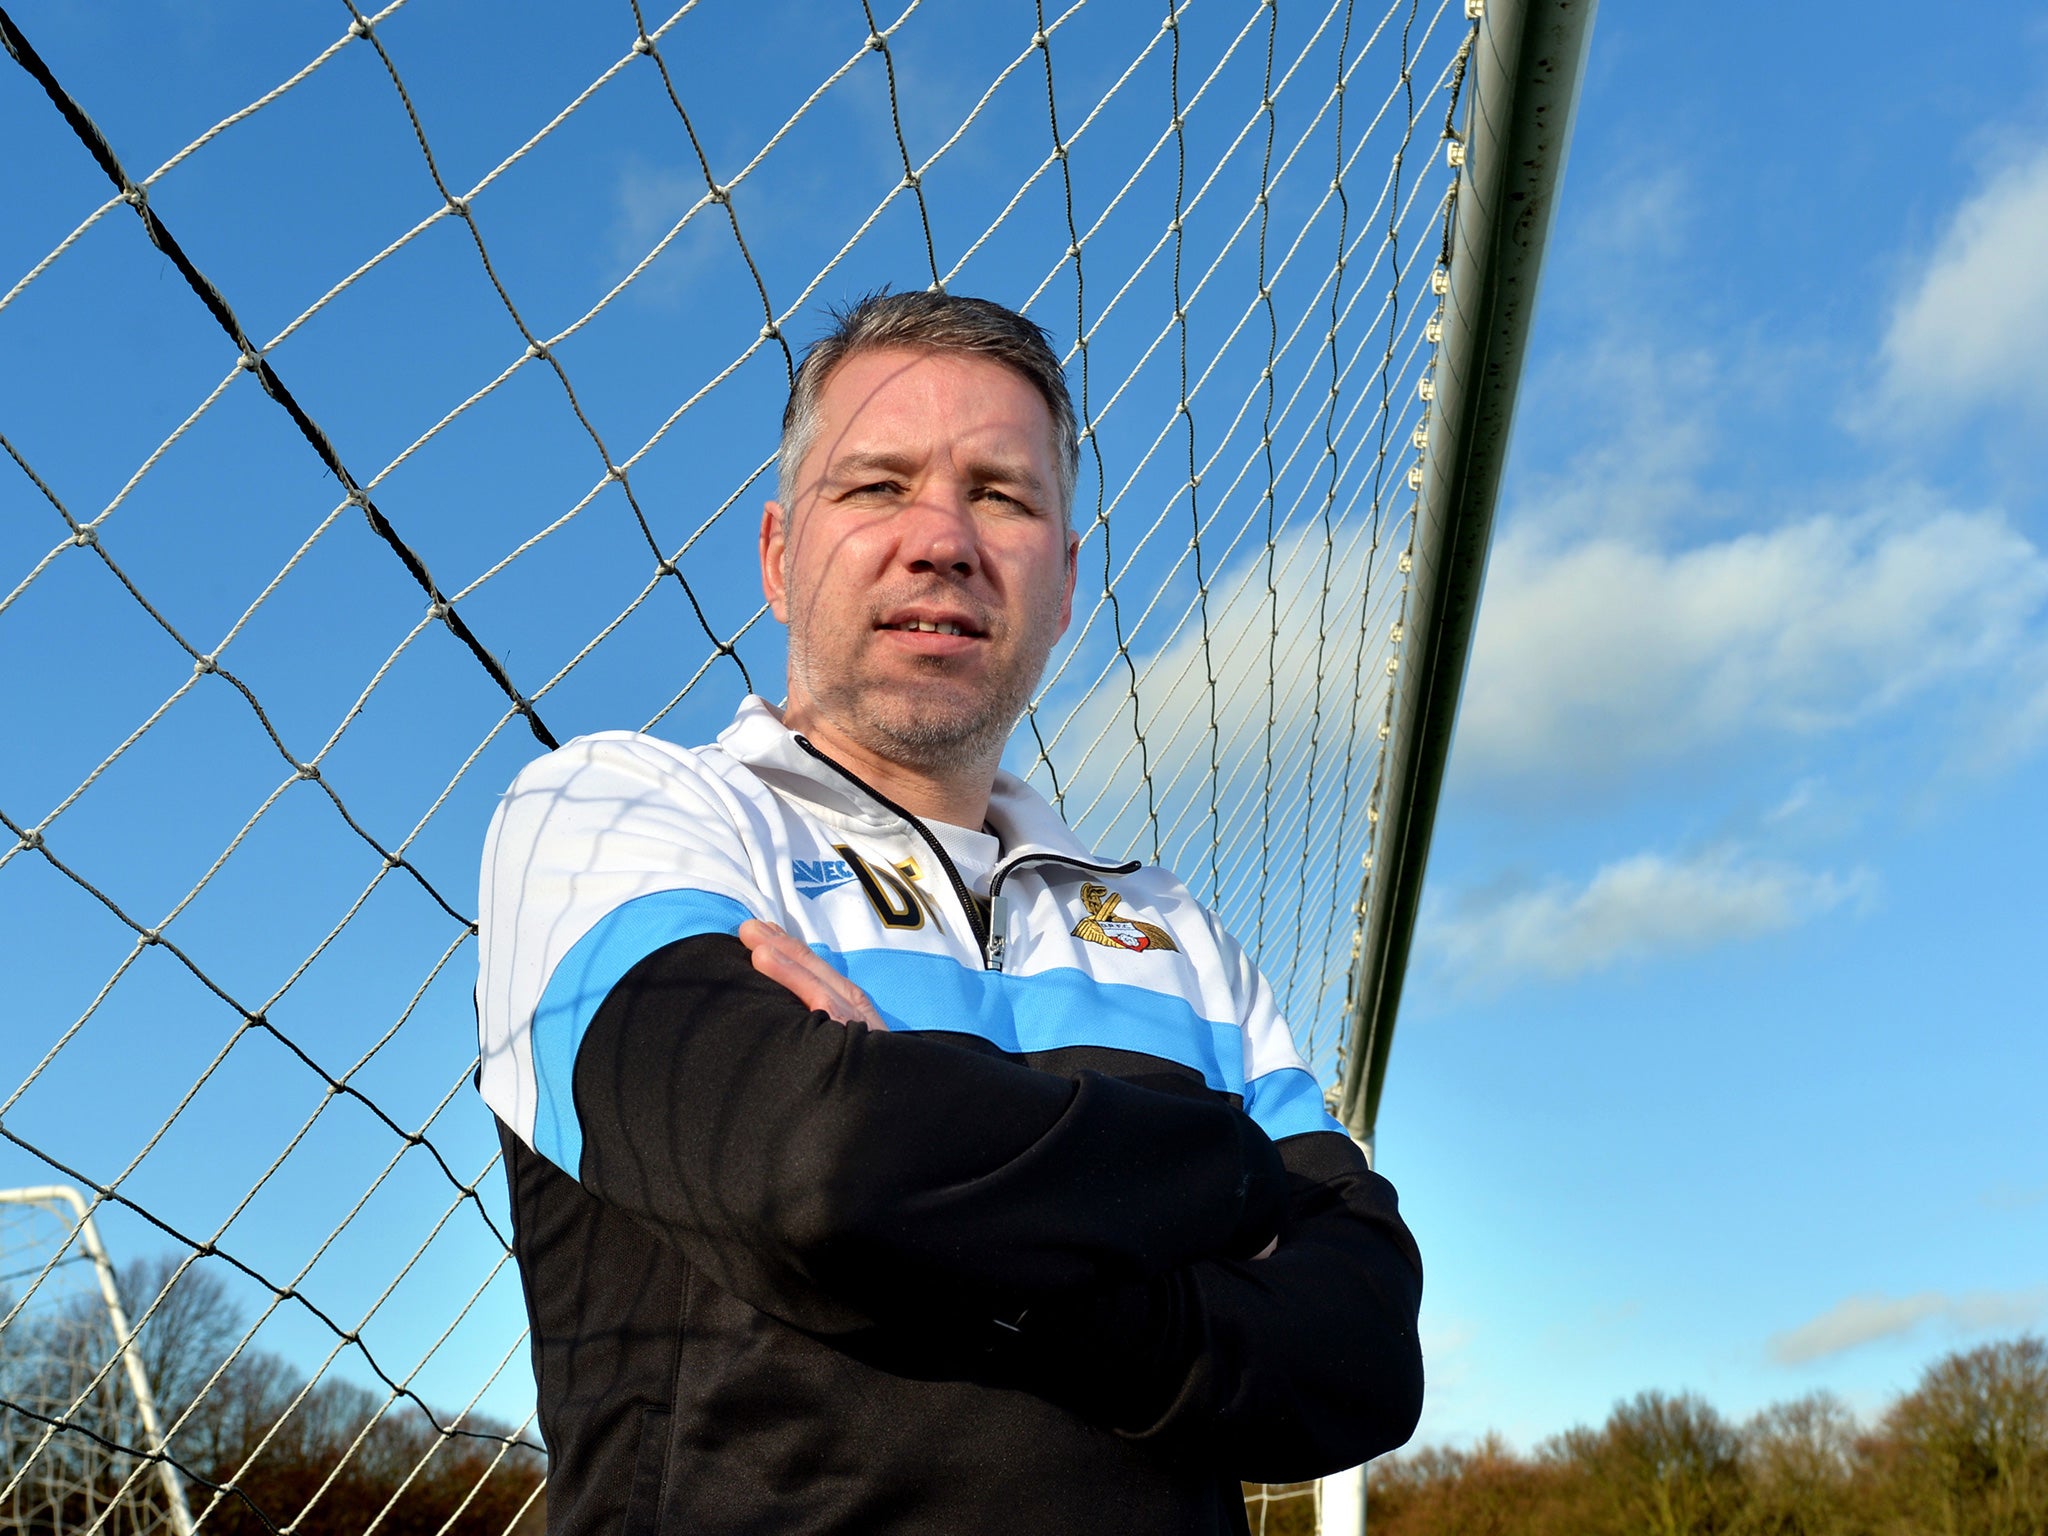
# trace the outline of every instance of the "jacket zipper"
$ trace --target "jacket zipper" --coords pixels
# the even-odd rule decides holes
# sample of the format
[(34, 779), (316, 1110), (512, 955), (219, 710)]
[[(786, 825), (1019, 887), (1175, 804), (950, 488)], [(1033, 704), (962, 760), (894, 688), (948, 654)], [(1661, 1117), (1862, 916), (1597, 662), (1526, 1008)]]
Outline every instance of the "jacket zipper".
[(1109, 875), (1126, 875), (1142, 867), (1138, 860), (1112, 865), (1077, 859), (1070, 856), (1048, 853), (1023, 855), (998, 867), (991, 876), (990, 899), (990, 936), (984, 947), (984, 968), (999, 971), (1004, 969), (1007, 940), (1007, 904), (1001, 893), (1002, 884), (1012, 872), (1027, 865), (1052, 864), (1085, 872)]
[(990, 945), (990, 928), (977, 919), (977, 909), (970, 892), (944, 847), (920, 818), (889, 799), (856, 775), (819, 750), (799, 733), (793, 737), (802, 749), (833, 770), (885, 808), (908, 823), (928, 846), (949, 880), (968, 927), (987, 968)]
[(992, 875), (990, 898), (992, 902), (999, 897), (1002, 884), (1011, 873), (1027, 865), (1054, 864), (1088, 873), (1116, 876), (1128, 875), (1142, 868), (1142, 861), (1134, 860), (1118, 864), (1100, 863), (1052, 853), (1034, 853), (1021, 856), (1000, 866)]
[(818, 749), (802, 735), (792, 733), (800, 747), (913, 828), (924, 841), (947, 876), (987, 970), (1002, 971), (1006, 937), (1005, 906), (1001, 896), (1002, 884), (1016, 870), (1030, 864), (1055, 864), (1089, 873), (1122, 876), (1142, 868), (1142, 861), (1133, 860), (1120, 864), (1104, 864), (1052, 853), (1027, 854), (1000, 865), (992, 872), (989, 899), (989, 922), (977, 921), (978, 906), (943, 845), (921, 819), (890, 799)]

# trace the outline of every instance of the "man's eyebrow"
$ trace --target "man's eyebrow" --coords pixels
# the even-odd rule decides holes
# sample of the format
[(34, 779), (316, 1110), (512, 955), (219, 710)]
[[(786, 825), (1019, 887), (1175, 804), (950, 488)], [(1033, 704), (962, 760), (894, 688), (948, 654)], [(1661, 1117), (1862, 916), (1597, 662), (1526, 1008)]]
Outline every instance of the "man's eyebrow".
[(910, 455), (882, 450), (855, 450), (832, 460), (827, 467), (827, 477), (838, 479), (869, 472), (882, 472), (901, 475), (912, 473), (917, 467), (918, 461)]
[(972, 477), (978, 482), (1016, 485), (1034, 494), (1043, 495), (1048, 488), (1025, 460), (997, 457), (981, 457), (968, 460), (967, 466)]
[[(831, 461), (826, 468), (826, 478), (837, 481), (876, 472), (905, 476), (915, 473), (923, 462), (918, 456), (886, 450), (853, 450)], [(1012, 484), (1038, 495), (1047, 494), (1047, 486), (1024, 460), (986, 456), (969, 459), (966, 466), (971, 478), (980, 483)]]

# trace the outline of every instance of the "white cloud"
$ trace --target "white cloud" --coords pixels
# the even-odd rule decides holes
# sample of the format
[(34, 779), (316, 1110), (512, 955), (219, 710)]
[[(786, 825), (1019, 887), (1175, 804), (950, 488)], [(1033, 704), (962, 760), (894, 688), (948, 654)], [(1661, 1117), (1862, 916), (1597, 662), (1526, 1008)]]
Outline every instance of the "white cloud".
[(1771, 1356), (1781, 1364), (1795, 1365), (1830, 1356), (1870, 1343), (1908, 1333), (1932, 1318), (1944, 1321), (1954, 1333), (2028, 1327), (2048, 1312), (2048, 1286), (2022, 1290), (1972, 1293), (1954, 1297), (1936, 1291), (1895, 1298), (1875, 1293), (1851, 1296), (1805, 1324), (1772, 1337), (1770, 1345)]
[(2029, 626), (2048, 599), (2048, 559), (1998, 513), (1940, 511), (1842, 518), (1823, 516), (1672, 552), (1623, 536), (1596, 536), (1565, 544), (1513, 529), (1498, 542), (1490, 573), (1455, 757), (1461, 771), (1505, 777), (1544, 774), (1594, 779), (1757, 731), (1817, 734), (1868, 719), (1964, 673), (1996, 674), (2027, 646)]
[(1893, 312), (1883, 351), (1884, 393), (1895, 403), (1941, 411), (2017, 400), (2048, 409), (2048, 264), (2041, 256), (2048, 248), (2048, 144), (2001, 169), (1957, 211), (1925, 266)]
[(1788, 929), (1834, 909), (1870, 890), (1871, 877), (1806, 871), (1787, 864), (1745, 859), (1731, 850), (1717, 848), (1682, 860), (1646, 852), (1602, 866), (1583, 886), (1557, 880), (1536, 889), (1462, 903), (1461, 909), (1434, 908), (1425, 916), (1420, 945), (1460, 980), (1491, 982), (1526, 974), (1565, 978), (1660, 953), (1693, 950)]
[(2048, 1184), (2023, 1187), (2006, 1182), (1984, 1193), (1980, 1198), (1983, 1204), (1995, 1210), (2014, 1211), (2025, 1210), (2048, 1202)]
[[(1209, 578), (1207, 645), (1188, 560), (1149, 617), (1141, 618), (1155, 594), (1135, 578), (1123, 588), (1121, 618), (1137, 677), (1143, 772), (1124, 662), (1111, 645), (1108, 613), (1095, 615), (1092, 634), (1049, 692), (1039, 718), (1081, 831), (1105, 848), (1138, 847), (1148, 777), (1172, 846), (1175, 826), (1192, 845), (1206, 846), (1208, 787), (1213, 776), (1225, 815), (1265, 790), (1269, 697), (1271, 701), (1275, 799), (1298, 810), (1312, 746), (1319, 775), (1349, 766), (1355, 781), (1354, 819), (1362, 815), (1384, 702), (1385, 664), (1398, 599), (1397, 550), (1389, 543), (1374, 551), (1359, 527), (1341, 528), (1326, 563), (1321, 525), (1311, 522), (1279, 534), (1273, 550), (1273, 594), (1268, 596), (1265, 548), (1254, 531)], [(1262, 824), (1277, 839), (1280, 820), (1239, 823), (1237, 838), (1257, 837)], [(1031, 735), (1020, 728), (1012, 761), (1030, 762)], [(1363, 698), (1353, 705), (1353, 666), (1358, 665)], [(1076, 627), (1086, 620), (1085, 594), (1077, 600)]]

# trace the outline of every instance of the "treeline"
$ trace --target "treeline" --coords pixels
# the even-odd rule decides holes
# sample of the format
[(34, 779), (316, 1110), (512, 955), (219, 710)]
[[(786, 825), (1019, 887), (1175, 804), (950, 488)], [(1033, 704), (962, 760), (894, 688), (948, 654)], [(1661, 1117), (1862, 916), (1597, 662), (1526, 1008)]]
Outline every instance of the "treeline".
[(2048, 1344), (2029, 1336), (1947, 1356), (1867, 1426), (1825, 1392), (1775, 1406), (1737, 1425), (1696, 1395), (1647, 1392), (1617, 1406), (1601, 1427), (1572, 1429), (1523, 1456), (1491, 1438), (1468, 1450), (1422, 1449), (1382, 1459), (1368, 1473), (1368, 1530), (1375, 1536), (2048, 1536)]
[[(512, 1440), (507, 1427), (479, 1418), (434, 1421), (420, 1405), (332, 1378), (315, 1383), (276, 1354), (247, 1348), (220, 1372), (245, 1333), (246, 1319), (215, 1276), (194, 1267), (172, 1282), (175, 1263), (160, 1260), (123, 1267), (118, 1288), (134, 1317), (169, 1283), (171, 1287), (136, 1340), (164, 1428), (183, 1420), (170, 1436), (169, 1454), (186, 1472), (185, 1497), (206, 1531), (225, 1536), (260, 1536), (289, 1527), (296, 1536), (357, 1536), (371, 1527), (390, 1536), (429, 1536), (444, 1529), (464, 1536), (537, 1536), (546, 1523), (538, 1489), (546, 1467), (537, 1446)], [(133, 1393), (118, 1363), (93, 1384), (115, 1351), (103, 1304), (90, 1292), (52, 1308), (25, 1307), (0, 1334), (0, 1489), (0, 1536), (53, 1536), (102, 1524), (109, 1536), (169, 1536), (169, 1505), (155, 1470), (134, 1453), (148, 1449)], [(14, 1307), (0, 1294), (0, 1319)], [(218, 1497), (209, 1484), (233, 1489)]]

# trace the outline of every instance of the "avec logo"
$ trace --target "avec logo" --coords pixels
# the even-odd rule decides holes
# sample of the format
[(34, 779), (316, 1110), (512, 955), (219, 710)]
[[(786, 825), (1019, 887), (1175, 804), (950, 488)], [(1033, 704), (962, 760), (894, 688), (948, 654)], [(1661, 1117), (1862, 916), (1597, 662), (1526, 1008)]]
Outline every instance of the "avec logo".
[(923, 873), (914, 859), (905, 859), (892, 866), (870, 864), (847, 845), (834, 845), (841, 858), (828, 860), (792, 860), (792, 881), (799, 893), (813, 900), (845, 884), (857, 882), (884, 927), (911, 930), (923, 927), (928, 918), (940, 927), (936, 904), (923, 885)]

